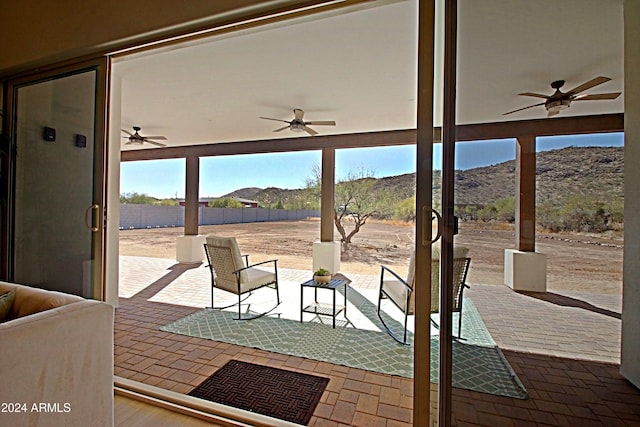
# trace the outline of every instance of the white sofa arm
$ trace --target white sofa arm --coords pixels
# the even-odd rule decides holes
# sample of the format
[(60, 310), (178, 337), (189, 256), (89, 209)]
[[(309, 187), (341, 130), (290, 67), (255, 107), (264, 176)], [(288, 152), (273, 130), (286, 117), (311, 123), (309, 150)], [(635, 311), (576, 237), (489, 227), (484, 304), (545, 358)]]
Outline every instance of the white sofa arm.
[(66, 426), (114, 426), (113, 409), (113, 334), (114, 308), (106, 303), (90, 300), (84, 300), (16, 319), (0, 324), (0, 406), (0, 425), (49, 427)]

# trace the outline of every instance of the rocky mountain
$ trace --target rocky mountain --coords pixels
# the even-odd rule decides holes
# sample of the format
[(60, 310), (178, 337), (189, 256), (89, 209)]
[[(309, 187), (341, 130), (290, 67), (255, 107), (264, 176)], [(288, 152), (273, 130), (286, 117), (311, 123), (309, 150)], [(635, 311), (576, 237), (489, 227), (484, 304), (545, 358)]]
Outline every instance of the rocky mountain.
[[(622, 147), (569, 147), (563, 149), (539, 152), (536, 159), (537, 179), (537, 196), (539, 201), (561, 199), (574, 195), (586, 194), (597, 197), (623, 197), (623, 174), (624, 160)], [(515, 186), (515, 160), (490, 166), (456, 171), (455, 180), (456, 204), (484, 204), (493, 202), (498, 199), (513, 197)], [(302, 189), (281, 189), (272, 187), (264, 189), (252, 188), (240, 189), (226, 196), (231, 197), (239, 197), (257, 200), (265, 204), (290, 201), (301, 196)], [(392, 190), (401, 200), (415, 195), (415, 173), (378, 178), (373, 191), (380, 189)], [(439, 199), (441, 188), (441, 171), (433, 171), (433, 196), (435, 200)]]
[(225, 195), (222, 197), (234, 198), (253, 199), (257, 193), (263, 190), (257, 187), (248, 187), (246, 188), (239, 189)]
[[(564, 149), (539, 152), (536, 161), (536, 174), (537, 198), (539, 202), (550, 200), (564, 199), (573, 195), (588, 195), (596, 197), (623, 197), (623, 177), (624, 159), (622, 147), (569, 147)], [(515, 161), (509, 161), (495, 165), (456, 172), (455, 182), (456, 204), (483, 204), (501, 198), (514, 197), (515, 181)]]

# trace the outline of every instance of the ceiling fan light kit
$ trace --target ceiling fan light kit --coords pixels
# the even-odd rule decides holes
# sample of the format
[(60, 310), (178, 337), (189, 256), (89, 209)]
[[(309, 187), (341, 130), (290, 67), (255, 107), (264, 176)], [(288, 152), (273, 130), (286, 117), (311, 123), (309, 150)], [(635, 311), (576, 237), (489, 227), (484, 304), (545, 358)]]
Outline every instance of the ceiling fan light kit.
[(289, 126), (291, 131), (296, 132), (301, 132), (305, 131), (305, 127), (304, 123), (300, 122), (294, 122), (296, 121), (292, 122), (290, 126)]
[(540, 103), (517, 109), (503, 114), (506, 115), (521, 111), (538, 106), (544, 106), (548, 113), (548, 117), (555, 116), (562, 110), (570, 108), (572, 101), (605, 100), (612, 100), (617, 98), (622, 92), (595, 94), (590, 95), (581, 93), (596, 86), (611, 80), (609, 77), (599, 76), (584, 83), (566, 92), (562, 92), (560, 89), (564, 84), (565, 80), (557, 80), (551, 83), (551, 87), (556, 90), (552, 95), (546, 95), (530, 92), (520, 93), (519, 96), (527, 96), (545, 99), (545, 102)]
[(559, 100), (550, 100), (546, 103), (546, 107), (547, 111), (551, 111), (558, 112), (564, 109), (569, 108), (571, 104), (570, 100), (561, 99)]

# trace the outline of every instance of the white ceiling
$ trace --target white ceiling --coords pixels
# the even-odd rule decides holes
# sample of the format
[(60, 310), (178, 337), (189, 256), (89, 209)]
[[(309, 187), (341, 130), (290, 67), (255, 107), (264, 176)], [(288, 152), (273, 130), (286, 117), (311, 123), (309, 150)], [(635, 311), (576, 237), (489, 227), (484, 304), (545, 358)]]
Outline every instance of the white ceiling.
[[(305, 120), (336, 120), (337, 126), (314, 126), (321, 135), (414, 128), (416, 101), (417, 0), (373, 2), (376, 6), (353, 11), (291, 21), (119, 58), (114, 61), (114, 75), (121, 84), (121, 127), (129, 130), (133, 125), (142, 126), (141, 135), (166, 135), (170, 146), (308, 136), (286, 130), (278, 133), (271, 132), (282, 126), (276, 121), (260, 120), (260, 116), (292, 120), (294, 107), (306, 110)], [(565, 91), (597, 76), (607, 76), (613, 80), (586, 92), (595, 93), (623, 91), (623, 0), (458, 0), (458, 119), (459, 124), (542, 118), (547, 114), (542, 106), (506, 116), (504, 112), (538, 103), (540, 99), (518, 96), (520, 92), (552, 93), (551, 81), (566, 79)], [(575, 102), (559, 116), (623, 112), (623, 100), (621, 95), (617, 100)], [(437, 57), (436, 80), (441, 82), (441, 53)], [(436, 100), (436, 124), (440, 123), (440, 101)], [(138, 149), (142, 147), (123, 145), (123, 149)], [(443, 90), (438, 82), (437, 100)], [(146, 143), (142, 148), (154, 148)]]

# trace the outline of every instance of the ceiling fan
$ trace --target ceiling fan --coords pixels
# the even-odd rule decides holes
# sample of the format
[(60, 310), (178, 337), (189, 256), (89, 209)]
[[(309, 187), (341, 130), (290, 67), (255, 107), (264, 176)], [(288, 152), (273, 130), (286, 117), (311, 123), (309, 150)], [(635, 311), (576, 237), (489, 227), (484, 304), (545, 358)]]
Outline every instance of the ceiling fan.
[(129, 145), (141, 145), (146, 142), (160, 147), (164, 147), (167, 145), (153, 140), (167, 140), (166, 136), (143, 136), (139, 134), (141, 127), (137, 126), (133, 126), (134, 134), (124, 129), (120, 129), (129, 136), (123, 136), (123, 138), (127, 138), (129, 140), (124, 144)]
[(310, 128), (306, 125), (326, 125), (335, 126), (337, 122), (333, 121), (303, 121), (304, 111), (300, 109), (294, 109), (294, 119), (290, 121), (265, 117), (259, 117), (262, 119), (278, 121), (288, 123), (288, 125), (278, 129), (276, 129), (272, 132), (278, 132), (287, 129), (289, 129), (294, 132), (306, 132), (310, 135), (313, 136), (319, 133), (313, 129)]
[(503, 114), (504, 115), (510, 114), (534, 107), (544, 105), (548, 113), (547, 118), (556, 115), (562, 110), (570, 107), (572, 101), (603, 100), (611, 100), (615, 99), (621, 94), (620, 92), (596, 94), (583, 94), (584, 91), (611, 80), (607, 77), (599, 76), (584, 83), (566, 92), (561, 92), (560, 89), (564, 84), (565, 80), (558, 80), (551, 83), (551, 87), (556, 91), (551, 95), (546, 95), (529, 92), (521, 93), (518, 95), (542, 98), (547, 101), (541, 103), (514, 110)]

